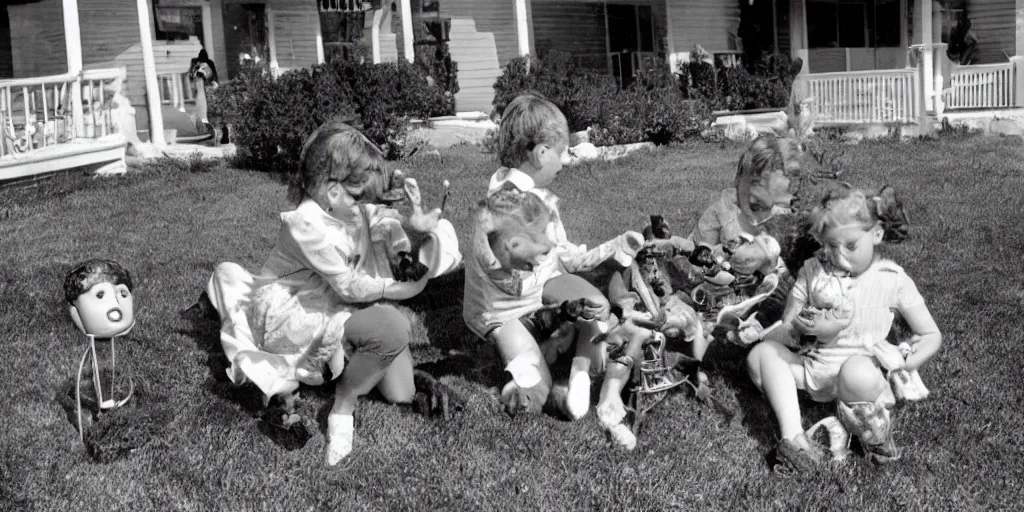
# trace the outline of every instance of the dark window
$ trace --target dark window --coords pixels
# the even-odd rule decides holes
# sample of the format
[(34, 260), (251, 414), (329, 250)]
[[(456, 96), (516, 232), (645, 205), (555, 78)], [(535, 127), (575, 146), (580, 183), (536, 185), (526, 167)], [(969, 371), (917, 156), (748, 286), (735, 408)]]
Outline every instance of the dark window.
[(200, 44), (204, 44), (201, 7), (160, 6), (160, 0), (154, 0), (153, 5), (155, 22), (154, 27), (154, 38), (159, 41), (187, 40), (193, 36), (199, 39)]
[(637, 18), (639, 35), (640, 51), (645, 52), (654, 52), (654, 47), (653, 25), (652, 14), (652, 10), (650, 6), (637, 6)]
[(808, 44), (810, 48), (852, 48), (875, 47), (898, 47), (901, 39), (900, 0), (807, 0), (806, 11), (808, 34)]

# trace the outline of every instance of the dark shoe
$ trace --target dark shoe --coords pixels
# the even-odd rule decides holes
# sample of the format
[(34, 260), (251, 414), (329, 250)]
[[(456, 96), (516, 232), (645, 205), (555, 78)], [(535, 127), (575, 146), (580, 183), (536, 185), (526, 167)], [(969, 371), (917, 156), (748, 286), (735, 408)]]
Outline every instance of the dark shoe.
[(208, 294), (204, 291), (200, 296), (196, 303), (181, 312), (181, 316), (186, 317), (193, 314), (209, 320), (219, 320), (219, 315), (209, 298)]

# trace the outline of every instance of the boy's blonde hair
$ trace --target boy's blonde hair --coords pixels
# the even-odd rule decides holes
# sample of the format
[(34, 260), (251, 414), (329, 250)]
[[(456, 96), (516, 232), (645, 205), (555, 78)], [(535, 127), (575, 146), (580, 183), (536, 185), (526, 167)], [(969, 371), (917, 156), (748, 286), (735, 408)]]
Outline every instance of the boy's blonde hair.
[(373, 202), (380, 199), (391, 187), (391, 177), (386, 168), (383, 152), (358, 130), (340, 119), (325, 122), (306, 139), (300, 154), (300, 168), (289, 184), (289, 198), (296, 204), (306, 197), (312, 197), (329, 182), (337, 181), (357, 200)]
[(830, 191), (822, 200), (821, 204), (815, 207), (810, 214), (810, 234), (820, 241), (826, 230), (836, 227), (851, 225), (859, 225), (868, 230), (878, 225), (884, 229), (884, 241), (899, 242), (909, 237), (908, 220), (902, 206), (893, 188), (886, 186), (877, 194), (868, 194), (863, 191), (847, 187), (843, 187)]
[(741, 156), (737, 168), (735, 183), (737, 190), (738, 207), (746, 214), (751, 216), (750, 195), (750, 189), (753, 184), (761, 179), (764, 174), (779, 169), (784, 169), (788, 175), (792, 167), (799, 165), (799, 156), (800, 148), (799, 144), (795, 139), (779, 137), (771, 135), (762, 135), (756, 139)]
[(507, 106), (502, 115), (498, 133), (499, 162), (504, 167), (517, 168), (528, 160), (530, 152), (540, 143), (553, 147), (563, 143), (568, 143), (569, 136), (566, 118), (559, 108), (539, 94), (527, 93), (518, 96)]

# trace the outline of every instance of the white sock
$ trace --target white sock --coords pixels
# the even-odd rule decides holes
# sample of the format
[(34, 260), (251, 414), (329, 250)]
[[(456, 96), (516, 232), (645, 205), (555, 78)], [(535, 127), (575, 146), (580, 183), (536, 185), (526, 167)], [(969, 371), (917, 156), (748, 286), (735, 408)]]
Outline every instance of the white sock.
[(354, 417), (350, 414), (335, 414), (331, 413), (328, 417), (326, 462), (329, 467), (335, 465), (352, 451), (354, 438)]
[(582, 418), (587, 414), (590, 404), (590, 397), (591, 379), (587, 372), (580, 371), (571, 377), (568, 387), (568, 392), (566, 400), (567, 409), (572, 419), (577, 420)]

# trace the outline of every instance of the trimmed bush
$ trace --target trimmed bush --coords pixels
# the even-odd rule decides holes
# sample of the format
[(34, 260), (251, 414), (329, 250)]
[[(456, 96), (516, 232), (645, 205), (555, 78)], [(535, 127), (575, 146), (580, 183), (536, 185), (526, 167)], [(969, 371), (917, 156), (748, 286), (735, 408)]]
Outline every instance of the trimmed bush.
[[(689, 99), (699, 99), (705, 101), (713, 110), (727, 110), (734, 111), (767, 108), (783, 108), (788, 105), (793, 82), (798, 71), (794, 67), (793, 62), (788, 56), (780, 54), (766, 54), (759, 60), (742, 67), (725, 67), (718, 63), (714, 66), (703, 60), (692, 60), (680, 69), (679, 82), (684, 96)], [(700, 56), (703, 49), (695, 49), (694, 54)]]
[(627, 89), (620, 91), (613, 77), (582, 67), (568, 54), (552, 51), (543, 58), (519, 58), (511, 60), (495, 84), (494, 108), (499, 114), (514, 97), (525, 92), (538, 92), (557, 105), (565, 113), (571, 132), (594, 128), (591, 141), (596, 145), (622, 144), (649, 141), (661, 144), (687, 137), (700, 132), (711, 114), (701, 102), (687, 101), (665, 63), (659, 60), (647, 62), (632, 84)]
[(420, 67), (402, 62), (375, 65), (335, 59), (332, 63), (288, 71), (274, 80), (265, 66), (249, 65), (243, 67), (238, 76), (210, 93), (210, 115), (231, 122), (233, 140), (238, 147), (238, 163), (253, 169), (290, 172), (297, 168), (302, 144), (311, 132), (326, 120), (341, 116), (360, 127), (370, 140), (379, 145), (389, 159), (395, 159), (404, 155), (408, 119), (454, 114), (454, 94), (450, 88), (458, 89), (455, 76), (445, 78), (443, 84), (428, 79), (428, 73)]

